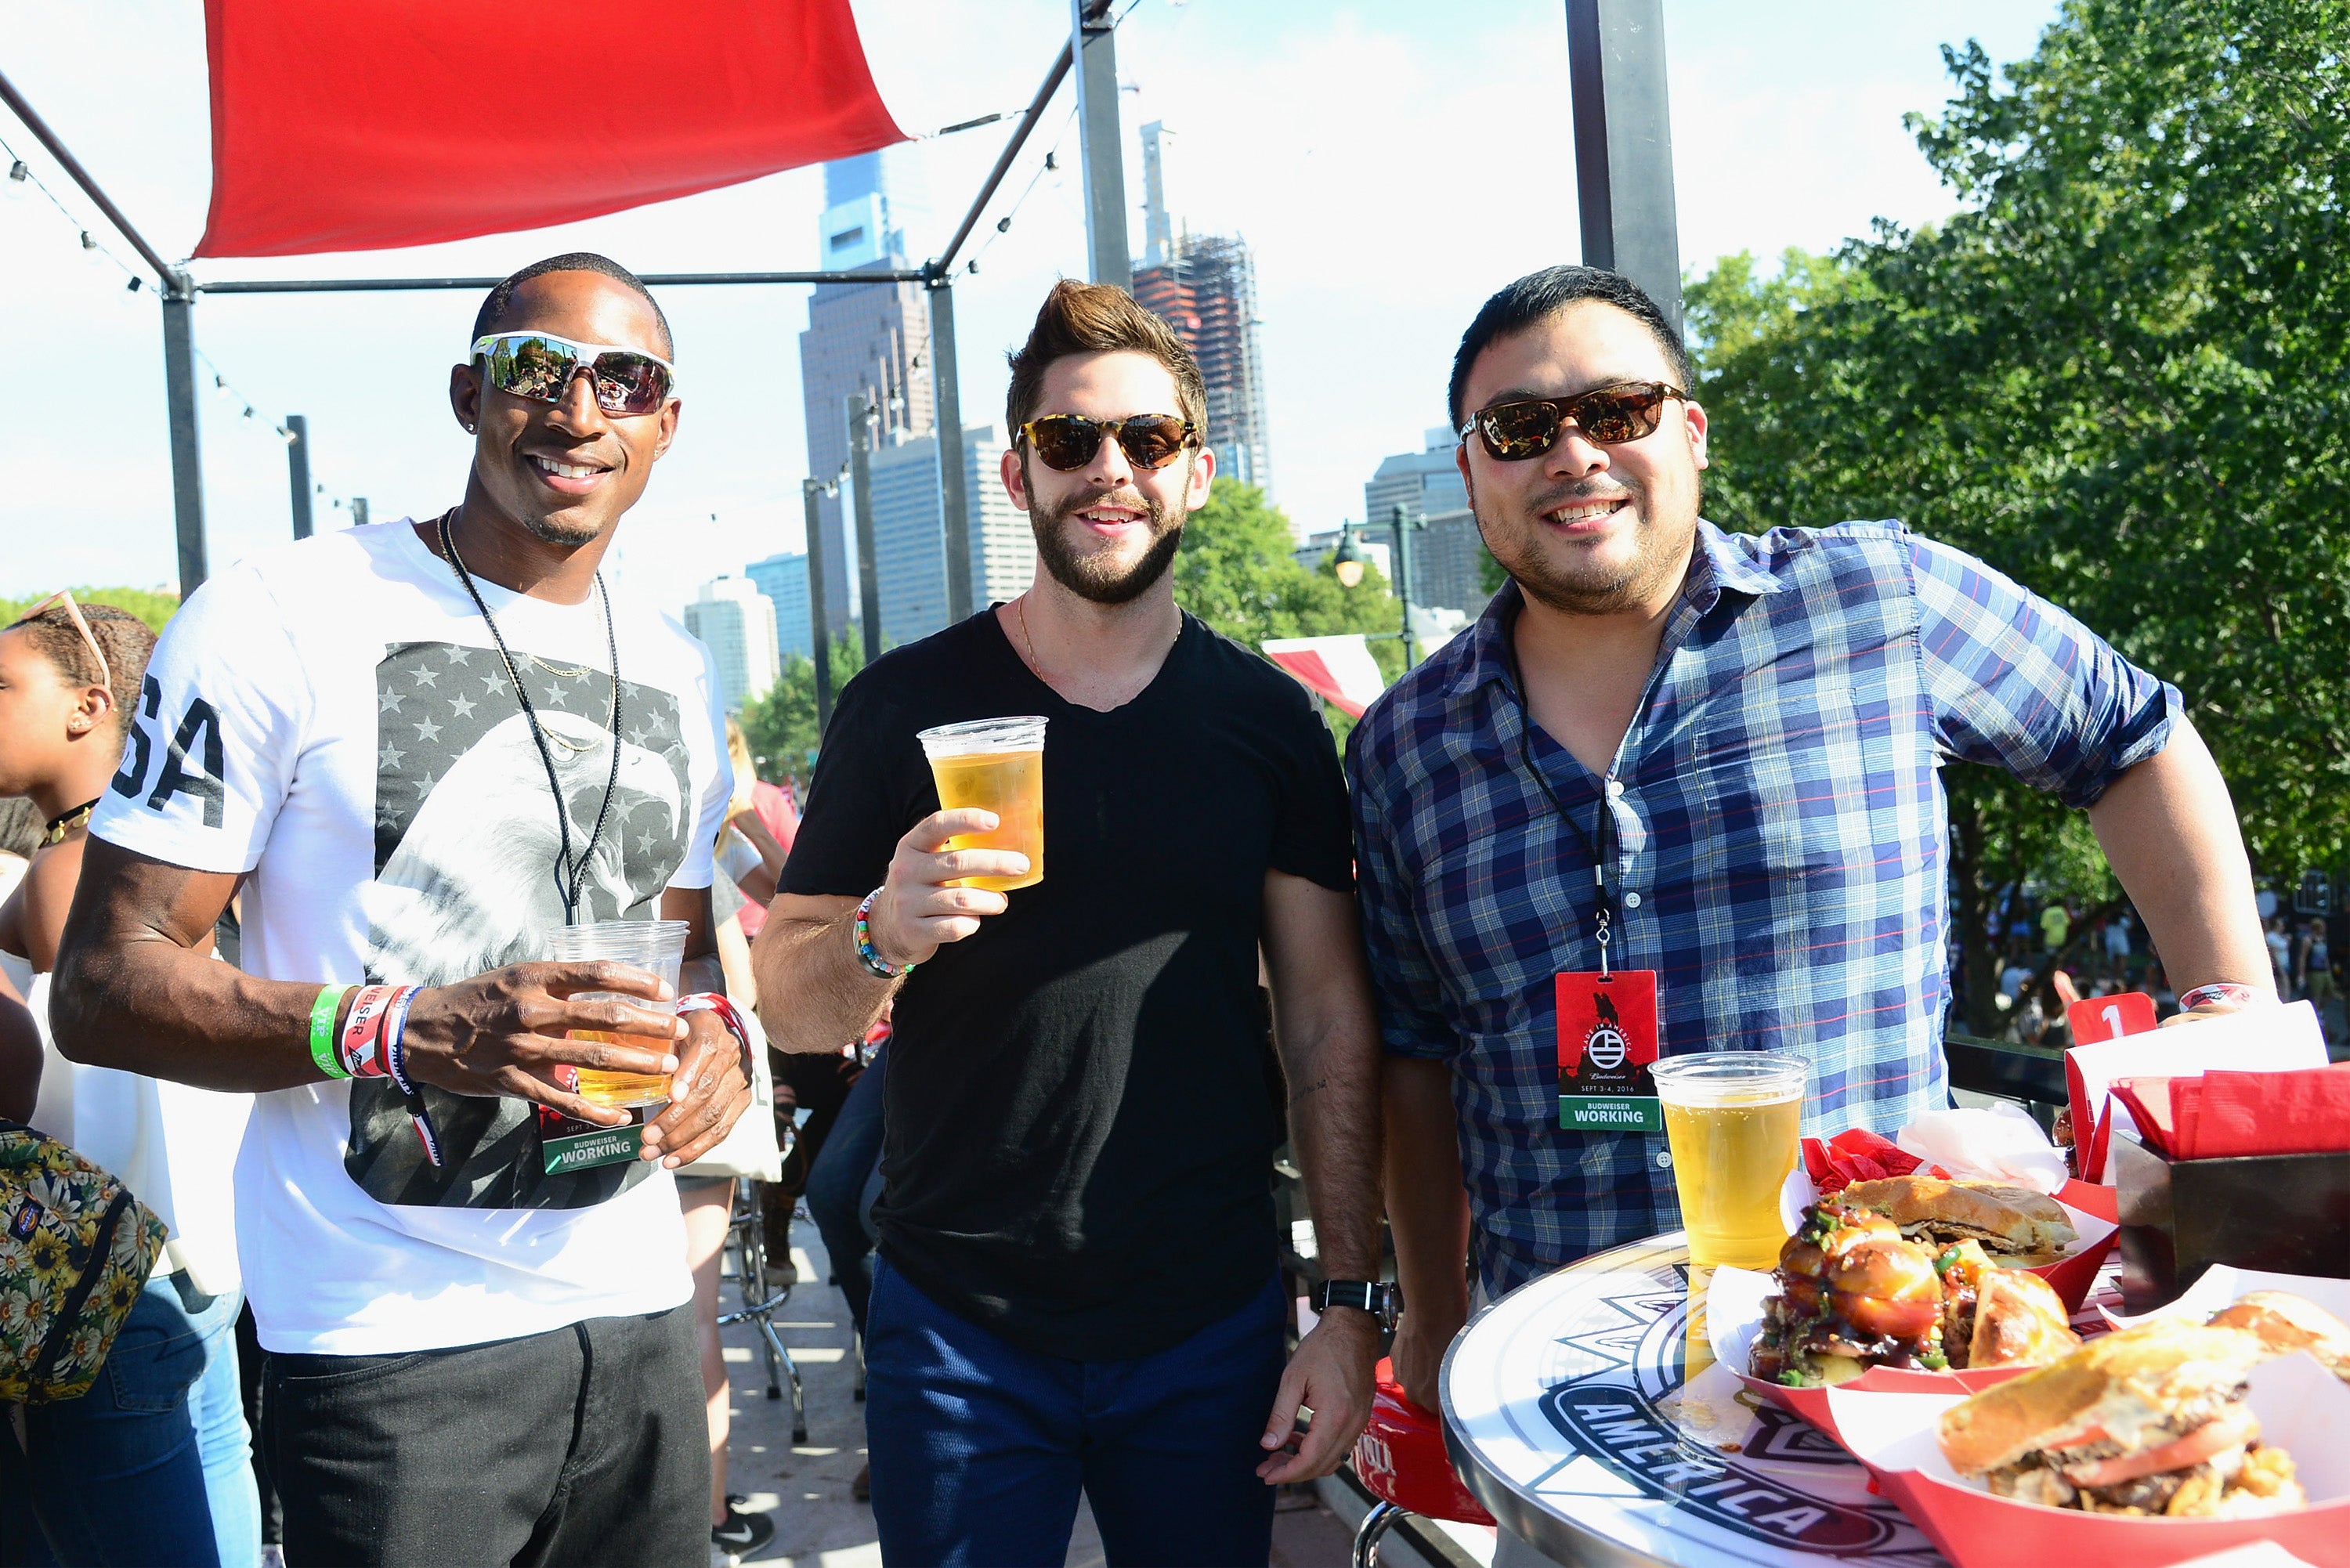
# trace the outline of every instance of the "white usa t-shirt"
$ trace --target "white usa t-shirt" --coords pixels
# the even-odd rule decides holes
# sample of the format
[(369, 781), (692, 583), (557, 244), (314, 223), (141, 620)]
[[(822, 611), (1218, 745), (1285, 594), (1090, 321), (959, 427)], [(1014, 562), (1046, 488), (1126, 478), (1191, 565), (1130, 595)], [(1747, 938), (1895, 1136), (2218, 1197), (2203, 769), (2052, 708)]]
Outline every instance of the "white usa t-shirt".
[[(198, 590), (175, 616), (153, 654), (120, 772), (91, 822), (92, 833), (142, 856), (210, 872), (251, 873), (243, 887), (243, 969), (264, 979), (446, 984), (506, 963), (538, 958), (565, 919), (553, 875), (559, 840), (556, 801), (506, 667), (465, 590), (405, 520), (335, 533), (250, 557)], [(330, 1081), (258, 1096), (236, 1170), (236, 1229), (244, 1280), (265, 1347), (283, 1353), (386, 1354), (473, 1344), (676, 1306), (691, 1295), (682, 1227), (671, 1178), (647, 1161), (544, 1176), (536, 1114), (526, 1101), (425, 1092), (447, 1163), (433, 1168), (387, 1080)], [(581, 919), (655, 918), (662, 888), (707, 887), (713, 843), (732, 786), (712, 663), (703, 644), (608, 576), (621, 678), (618, 780), (582, 898)], [(614, 765), (610, 659), (598, 601), (567, 607), (515, 595), (476, 576), (549, 739), (576, 854), (592, 832)]]

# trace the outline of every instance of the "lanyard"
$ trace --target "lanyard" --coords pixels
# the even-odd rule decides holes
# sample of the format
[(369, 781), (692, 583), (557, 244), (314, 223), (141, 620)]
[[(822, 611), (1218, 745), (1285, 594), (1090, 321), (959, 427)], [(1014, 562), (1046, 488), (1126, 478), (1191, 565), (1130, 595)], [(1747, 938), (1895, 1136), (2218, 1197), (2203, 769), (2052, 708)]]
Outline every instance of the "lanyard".
[(1565, 806), (1550, 780), (1532, 756), (1529, 736), (1534, 723), (1521, 696), (1521, 732), (1519, 746), (1521, 759), (1560, 818), (1586, 848), (1592, 859), (1597, 900), (1595, 937), (1599, 948), (1599, 974), (1604, 980), (1611, 975), (1608, 954), (1616, 902), (1608, 884), (1609, 855), (1614, 846), (1616, 834), (1607, 792), (1607, 780), (1602, 779), (1596, 814), (1598, 832), (1597, 843)]

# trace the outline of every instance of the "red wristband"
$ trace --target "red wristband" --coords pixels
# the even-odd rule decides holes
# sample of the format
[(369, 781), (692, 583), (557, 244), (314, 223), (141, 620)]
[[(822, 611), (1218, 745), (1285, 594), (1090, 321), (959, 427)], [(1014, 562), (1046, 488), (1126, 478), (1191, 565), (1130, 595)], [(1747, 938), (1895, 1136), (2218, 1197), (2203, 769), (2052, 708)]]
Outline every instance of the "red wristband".
[(2178, 999), (2181, 1012), (2191, 1011), (2199, 1006), (2220, 1004), (2241, 1010), (2253, 1002), (2255, 993), (2251, 987), (2237, 982), (2217, 981), (2192, 989)]
[(742, 1047), (745, 1081), (752, 1080), (754, 1074), (751, 1054), (752, 1044), (748, 1031), (739, 1012), (730, 999), (718, 992), (690, 993), (678, 1001), (677, 1011), (681, 1015), (690, 1012), (710, 1011), (715, 1013)]
[(392, 999), (401, 988), (385, 983), (362, 987), (355, 996), (340, 1036), (337, 1056), (347, 1073), (352, 1077), (389, 1076), (389, 1068), (381, 1047), (382, 1027)]

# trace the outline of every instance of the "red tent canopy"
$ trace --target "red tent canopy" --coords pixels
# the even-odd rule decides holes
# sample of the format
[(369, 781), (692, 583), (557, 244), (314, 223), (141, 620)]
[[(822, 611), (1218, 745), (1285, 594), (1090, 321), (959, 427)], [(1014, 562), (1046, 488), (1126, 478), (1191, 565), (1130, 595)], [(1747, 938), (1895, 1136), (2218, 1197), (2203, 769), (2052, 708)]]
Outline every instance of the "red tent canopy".
[(847, 0), (206, 0), (214, 175), (203, 256), (255, 256), (410, 246), (575, 221), (906, 140), (877, 94)]

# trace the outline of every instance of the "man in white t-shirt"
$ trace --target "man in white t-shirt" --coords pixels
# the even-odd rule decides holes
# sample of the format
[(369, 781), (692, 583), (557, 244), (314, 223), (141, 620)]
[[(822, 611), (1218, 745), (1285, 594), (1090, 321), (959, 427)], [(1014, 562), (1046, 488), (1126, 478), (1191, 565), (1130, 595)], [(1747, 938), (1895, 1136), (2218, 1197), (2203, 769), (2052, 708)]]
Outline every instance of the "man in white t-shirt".
[[(540, 262), (488, 296), (451, 401), (475, 450), (463, 504), (439, 519), (359, 527), (253, 556), (192, 595), (156, 649), (120, 770), (92, 822), (80, 892), (61, 950), (52, 1011), (59, 1046), (77, 1060), (258, 1096), (237, 1169), (237, 1226), (247, 1287), (269, 1363), (263, 1438), (282, 1499), (289, 1563), (699, 1563), (706, 1548), (708, 1452), (680, 1210), (670, 1173), (720, 1141), (749, 1100), (741, 1049), (714, 1009), (669, 1018), (627, 1001), (578, 1001), (579, 991), (665, 996), (657, 977), (625, 966), (536, 962), (567, 919), (690, 921), (682, 993), (721, 990), (710, 904), (711, 849), (731, 787), (710, 654), (697, 639), (597, 569), (678, 423), (669, 326), (638, 279), (600, 256)], [(572, 1168), (552, 1138), (629, 1121), (569, 1092), (572, 1067), (671, 1075), (671, 1101), (643, 1127), (639, 1158)], [(418, 985), (403, 1024), (408, 1091), (343, 1045), (353, 982)], [(242, 888), (242, 969), (207, 958), (213, 919)]]

